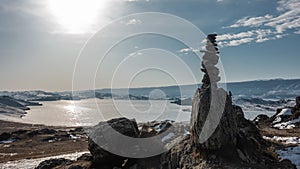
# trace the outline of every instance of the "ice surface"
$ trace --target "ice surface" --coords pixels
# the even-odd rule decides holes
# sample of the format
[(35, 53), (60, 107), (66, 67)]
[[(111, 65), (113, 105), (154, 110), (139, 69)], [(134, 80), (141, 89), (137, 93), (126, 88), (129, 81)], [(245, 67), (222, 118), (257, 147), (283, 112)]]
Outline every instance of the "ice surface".
[(75, 160), (82, 155), (90, 152), (78, 152), (76, 153), (68, 154), (56, 156), (47, 157), (43, 158), (33, 159), (25, 159), (16, 161), (12, 161), (5, 163), (0, 163), (0, 168), (7, 169), (29, 169), (34, 168), (39, 165), (40, 162), (51, 159), (62, 158), (73, 160)]
[(297, 169), (300, 169), (300, 148), (299, 146), (297, 147), (292, 147), (286, 148), (282, 150), (278, 150), (277, 152), (282, 159), (288, 159), (292, 161), (292, 163), (296, 165)]

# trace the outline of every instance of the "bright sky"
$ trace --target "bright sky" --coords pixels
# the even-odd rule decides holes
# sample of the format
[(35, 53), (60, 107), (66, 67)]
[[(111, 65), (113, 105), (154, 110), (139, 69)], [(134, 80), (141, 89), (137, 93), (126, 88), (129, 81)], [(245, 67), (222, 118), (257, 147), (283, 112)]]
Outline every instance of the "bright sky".
[[(219, 34), (218, 41), (221, 48), (221, 58), (223, 77), (227, 82), (278, 78), (300, 78), (299, 71), (300, 58), (298, 50), (300, 42), (300, 0), (254, 0), (248, 1), (222, 0), (89, 0), (1, 0), (0, 5), (0, 90), (33, 90), (40, 89), (50, 91), (72, 90), (72, 81), (76, 60), (86, 41), (95, 33), (120, 17), (141, 12), (155, 12), (168, 13), (184, 19), (192, 23), (206, 34), (215, 32)], [(194, 45), (199, 45), (199, 47), (192, 47), (166, 36), (151, 34), (130, 36), (127, 40), (118, 43), (103, 61), (101, 66), (99, 56), (95, 56), (94, 60), (82, 58), (77, 63), (80, 70), (77, 80), (76, 89), (90, 89), (95, 84), (88, 77), (94, 77), (96, 88), (112, 87), (127, 87), (129, 82), (131, 87), (172, 85), (177, 83), (186, 84), (201, 81), (200, 60), (194, 53), (201, 47), (199, 42), (203, 37), (193, 37), (195, 41)], [(103, 33), (96, 34), (102, 42), (96, 45), (91, 44), (86, 48), (91, 50), (83, 50), (82, 56), (97, 52), (104, 53), (107, 49), (103, 47), (111, 43), (129, 27), (133, 33), (139, 29), (154, 29), (164, 32), (169, 32), (184, 29), (169, 21), (155, 25), (161, 18), (155, 19), (150, 22), (146, 17), (132, 17), (128, 20), (118, 20), (118, 24), (122, 25), (108, 29)], [(179, 33), (181, 37), (194, 35), (185, 29)], [(96, 72), (90, 73), (91, 64), (99, 67)], [(189, 69), (183, 68), (186, 65)]]

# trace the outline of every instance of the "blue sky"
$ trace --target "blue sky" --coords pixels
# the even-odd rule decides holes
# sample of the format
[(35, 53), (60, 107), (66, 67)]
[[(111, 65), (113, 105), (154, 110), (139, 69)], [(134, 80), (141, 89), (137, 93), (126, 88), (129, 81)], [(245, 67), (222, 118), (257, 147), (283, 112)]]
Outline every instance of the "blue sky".
[[(0, 90), (32, 90), (39, 89), (53, 91), (71, 90), (73, 74), (77, 56), (85, 43), (94, 33), (119, 17), (142, 12), (158, 12), (172, 14), (184, 19), (195, 25), (206, 34), (215, 32), (219, 34), (218, 41), (221, 52), (220, 56), (222, 65), (223, 81), (240, 81), (279, 78), (299, 78), (299, 63), (300, 59), (298, 50), (300, 42), (300, 0), (254, 0), (250, 1), (222, 0), (103, 0), (92, 0), (88, 1), (80, 0), (47, 0), (43, 1), (35, 0), (1, 0), (0, 5), (0, 75), (1, 81)], [(133, 75), (135, 68), (152, 64), (170, 71), (172, 75), (156, 71), (150, 71), (137, 75), (131, 82), (132, 87), (171, 85), (176, 82), (186, 84), (201, 80), (200, 60), (193, 52), (198, 51), (197, 47), (191, 47), (167, 37), (150, 35), (145, 35), (129, 38), (125, 43), (120, 43), (110, 55), (108, 63), (100, 67), (96, 76), (83, 71), (79, 77), (80, 81), (77, 89), (87, 89), (93, 87), (92, 82), (84, 78), (91, 76), (97, 77), (95, 83), (97, 88), (109, 87), (109, 80), (115, 68), (110, 65), (122, 61), (123, 57), (137, 55), (136, 60), (128, 60), (127, 66), (121, 68), (121, 73), (116, 78), (117, 87), (126, 87), (129, 77)], [(177, 56), (182, 59), (196, 77), (192, 80), (177, 64), (176, 59), (169, 61)], [(101, 40), (109, 43), (117, 33), (118, 29), (110, 29)], [(124, 24), (128, 26), (145, 25), (143, 18), (133, 18)], [(88, 70), (92, 61), (82, 60), (83, 69)], [(193, 37), (199, 40), (204, 37)], [(165, 26), (157, 26), (163, 30)], [(145, 49), (157, 48), (151, 51)], [(100, 71), (106, 67), (105, 71)], [(156, 50), (160, 48), (165, 50)]]

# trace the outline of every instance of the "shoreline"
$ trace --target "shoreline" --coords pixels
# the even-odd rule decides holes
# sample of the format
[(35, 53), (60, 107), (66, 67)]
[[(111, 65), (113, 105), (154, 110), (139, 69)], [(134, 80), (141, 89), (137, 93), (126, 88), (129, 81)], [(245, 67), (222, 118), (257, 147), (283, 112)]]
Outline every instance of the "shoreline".
[(2, 142), (7, 140), (6, 144), (5, 142), (0, 144), (0, 152), (2, 153), (0, 156), (0, 163), (4, 163), (9, 161), (13, 161), (25, 159), (29, 159), (40, 158), (59, 155), (84, 151), (88, 151), (87, 146), (87, 137), (84, 133), (82, 127), (74, 127), (52, 126), (48, 126), (37, 124), (29, 124), (14, 122), (0, 120), (0, 138)]

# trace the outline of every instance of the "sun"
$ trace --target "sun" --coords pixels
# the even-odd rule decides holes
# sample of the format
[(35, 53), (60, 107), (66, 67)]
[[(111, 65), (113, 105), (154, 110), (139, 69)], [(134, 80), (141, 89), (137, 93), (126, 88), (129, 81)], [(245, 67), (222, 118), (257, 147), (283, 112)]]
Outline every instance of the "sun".
[(109, 0), (48, 0), (47, 2), (47, 6), (50, 12), (53, 16), (55, 21), (60, 25), (63, 32), (73, 34), (78, 34), (87, 33), (92, 31), (92, 26), (101, 18), (101, 14), (105, 14), (104, 13), (107, 7)]

